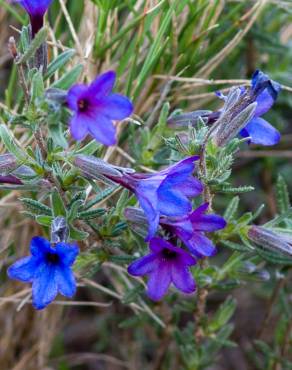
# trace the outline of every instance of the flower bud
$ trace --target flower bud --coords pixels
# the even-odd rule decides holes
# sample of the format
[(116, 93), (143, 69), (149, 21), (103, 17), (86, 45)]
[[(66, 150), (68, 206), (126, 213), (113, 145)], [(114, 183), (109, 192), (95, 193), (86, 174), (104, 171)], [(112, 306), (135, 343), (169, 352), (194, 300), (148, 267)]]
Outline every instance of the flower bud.
[(195, 125), (197, 122), (199, 118), (208, 118), (212, 111), (204, 110), (197, 110), (199, 111), (195, 111), (182, 114), (174, 115), (168, 118), (167, 123), (169, 127), (174, 128), (182, 128)]
[(0, 174), (4, 176), (5, 175), (9, 174), (11, 171), (15, 170), (18, 166), (16, 157), (13, 154), (7, 153), (5, 154), (0, 155)]
[(283, 253), (292, 256), (292, 240), (291, 236), (286, 235), (282, 233), (275, 232), (270, 229), (263, 227), (254, 225), (249, 228), (248, 233), (248, 238), (256, 244), (260, 246), (265, 249), (268, 249), (274, 251)]
[(53, 219), (51, 226), (51, 242), (56, 244), (57, 243), (66, 243), (68, 239), (69, 235), (69, 228), (67, 222), (65, 218), (61, 216), (59, 216)]
[[(214, 141), (216, 145), (221, 147), (225, 145), (238, 135), (239, 133), (247, 124), (253, 117), (257, 106), (257, 102), (253, 102), (255, 103), (250, 104), (233, 118), (229, 122), (228, 119), (224, 119), (224, 113), (223, 113), (221, 126), (220, 124), (213, 137)], [(229, 115), (229, 111), (226, 111), (225, 114), (227, 116)], [(221, 116), (220, 119), (221, 121)]]
[(87, 176), (92, 179), (100, 179), (100, 175), (112, 177), (122, 177), (122, 171), (118, 170), (112, 165), (100, 159), (93, 156), (79, 155), (77, 155), (74, 160), (74, 165), (78, 168)]
[(145, 214), (142, 209), (137, 208), (133, 207), (127, 207), (124, 212), (124, 215), (127, 220), (134, 223), (141, 224), (147, 224), (147, 219), (145, 216)]

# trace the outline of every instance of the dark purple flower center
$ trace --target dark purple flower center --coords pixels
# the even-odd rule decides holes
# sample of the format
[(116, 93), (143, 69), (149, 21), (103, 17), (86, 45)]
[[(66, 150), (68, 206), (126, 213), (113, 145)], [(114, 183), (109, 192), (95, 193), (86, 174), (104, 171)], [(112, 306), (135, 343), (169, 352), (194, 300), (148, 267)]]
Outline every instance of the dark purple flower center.
[(163, 258), (167, 260), (171, 260), (176, 258), (177, 256), (177, 252), (171, 250), (166, 248), (164, 248), (161, 253), (162, 253)]
[(51, 264), (55, 264), (55, 265), (59, 263), (60, 261), (59, 255), (56, 253), (48, 252), (45, 257), (46, 261)]
[(83, 112), (87, 110), (89, 106), (89, 101), (86, 99), (80, 99), (78, 102), (78, 108), (80, 112)]

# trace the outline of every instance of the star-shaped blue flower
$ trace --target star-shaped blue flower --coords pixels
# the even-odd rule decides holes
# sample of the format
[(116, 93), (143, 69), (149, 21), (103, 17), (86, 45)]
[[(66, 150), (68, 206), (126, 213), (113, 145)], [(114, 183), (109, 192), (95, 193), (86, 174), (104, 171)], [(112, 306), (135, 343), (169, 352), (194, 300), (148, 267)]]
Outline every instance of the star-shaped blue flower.
[(71, 268), (79, 252), (79, 248), (75, 245), (71, 245), (66, 243), (59, 243), (53, 248), (49, 241), (41, 237), (34, 237), (31, 241), (30, 250), (32, 255), (19, 260), (9, 267), (8, 271), (8, 275), (11, 279), (15, 279), (24, 282), (32, 282), (32, 298), (33, 304), (36, 309), (43, 309), (54, 300), (58, 293), (70, 298), (76, 293), (76, 282)]
[(133, 262), (128, 268), (129, 273), (134, 276), (149, 276), (147, 287), (147, 295), (152, 299), (156, 301), (160, 300), (166, 293), (171, 283), (173, 283), (177, 289), (187, 294), (193, 293), (196, 289), (196, 285), (190, 269), (190, 267), (196, 264), (196, 259), (182, 249), (174, 246), (170, 243), (160, 238), (152, 238), (149, 245), (151, 250), (151, 253)]
[(33, 37), (43, 26), (43, 18), (46, 12), (51, 4), (53, 0), (14, 0), (19, 3), (20, 3), (29, 15), (31, 20), (32, 31)]
[(123, 120), (132, 114), (133, 110), (133, 106), (130, 100), (126, 97), (112, 92), (116, 79), (116, 75), (114, 71), (109, 71), (97, 77), (89, 86), (82, 84), (75, 85), (69, 90), (67, 100), (68, 106), (74, 113), (70, 123), (71, 134), (75, 140), (82, 140), (88, 133), (93, 136), (96, 140), (107, 146), (116, 144), (116, 131), (112, 121), (115, 120)]

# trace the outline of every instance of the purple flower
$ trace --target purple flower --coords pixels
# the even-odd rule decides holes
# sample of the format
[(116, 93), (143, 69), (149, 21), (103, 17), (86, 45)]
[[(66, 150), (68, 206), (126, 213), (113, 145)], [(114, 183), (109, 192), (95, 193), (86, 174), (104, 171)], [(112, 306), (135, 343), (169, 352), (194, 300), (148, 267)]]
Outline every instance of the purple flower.
[(203, 185), (199, 180), (192, 176), (195, 167), (194, 162), (200, 158), (197, 156), (192, 156), (181, 161), (155, 174), (124, 174), (120, 177), (109, 177), (114, 181), (124, 186), (135, 193), (139, 201), (140, 205), (144, 211), (148, 221), (149, 227), (148, 235), (146, 241), (154, 236), (159, 224), (159, 219), (161, 215), (172, 217), (177, 217), (187, 215), (192, 209), (190, 198), (198, 196), (203, 191)]
[(148, 275), (149, 277), (147, 285), (148, 287), (147, 293), (150, 298), (156, 301), (161, 299), (166, 293), (171, 283), (173, 283), (177, 289), (188, 294), (195, 292), (196, 287), (194, 279), (190, 271), (190, 266), (196, 265), (196, 259), (180, 248), (174, 246), (165, 240), (158, 238), (152, 238), (150, 241), (150, 245), (151, 253), (133, 262), (128, 268), (129, 273), (134, 276), (139, 276)]
[(114, 145), (116, 142), (116, 131), (112, 121), (115, 120), (122, 120), (131, 115), (133, 111), (133, 106), (130, 100), (126, 97), (118, 94), (112, 93), (116, 78), (115, 72), (109, 71), (99, 76), (88, 86), (80, 84), (74, 86), (68, 91), (67, 102), (69, 107), (74, 113), (70, 125), (71, 133), (75, 140), (82, 140), (89, 133), (98, 141), (105, 145)]
[(261, 117), (263, 115), (270, 110), (276, 100), (281, 87), (277, 82), (273, 81), (265, 74), (258, 70), (252, 75), (252, 85), (250, 93), (254, 100), (253, 101), (257, 102), (257, 107), (254, 114), (254, 117), (240, 133), (244, 137), (251, 137), (251, 142), (255, 144), (259, 144), (267, 146), (273, 145), (277, 144), (280, 140), (280, 133), (274, 127)]
[(205, 214), (208, 208), (208, 203), (205, 203), (188, 215), (180, 218), (173, 219), (161, 217), (160, 223), (166, 230), (176, 234), (177, 237), (181, 239), (188, 249), (197, 257), (203, 257), (201, 256), (210, 257), (216, 253), (216, 248), (210, 239), (205, 236), (205, 232), (210, 232), (222, 229), (226, 226), (226, 221), (221, 216), (213, 214)]
[(43, 26), (43, 19), (46, 12), (51, 4), (53, 0), (14, 0), (19, 3), (20, 3), (29, 15), (31, 22), (32, 32), (32, 36), (34, 36)]
[(79, 252), (78, 246), (65, 243), (59, 243), (53, 248), (49, 241), (41, 237), (34, 237), (31, 242), (30, 248), (31, 256), (25, 257), (19, 260), (9, 267), (8, 272), (8, 276), (13, 279), (32, 283), (32, 296), (33, 304), (36, 309), (43, 309), (54, 300), (58, 292), (67, 297), (71, 297), (75, 294), (76, 288), (76, 282), (71, 268)]

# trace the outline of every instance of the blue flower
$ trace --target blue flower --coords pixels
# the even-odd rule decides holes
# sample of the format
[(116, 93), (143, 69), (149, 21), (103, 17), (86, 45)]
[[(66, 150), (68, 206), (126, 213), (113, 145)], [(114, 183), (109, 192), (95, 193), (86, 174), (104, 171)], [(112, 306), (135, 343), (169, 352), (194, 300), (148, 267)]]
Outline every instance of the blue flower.
[(273, 81), (265, 74), (258, 70), (252, 75), (252, 84), (250, 94), (254, 101), (257, 102), (257, 107), (254, 114), (254, 117), (240, 133), (244, 137), (251, 137), (250, 141), (255, 144), (269, 146), (277, 144), (280, 140), (280, 133), (269, 123), (260, 117), (270, 110), (276, 100), (281, 87), (277, 82)]
[(226, 222), (223, 217), (215, 214), (205, 214), (208, 208), (208, 203), (205, 203), (188, 215), (180, 218), (167, 218), (163, 217), (159, 220), (162, 227), (174, 234), (181, 239), (188, 249), (197, 257), (208, 257), (213, 256), (216, 252), (216, 248), (212, 241), (204, 234), (207, 232), (211, 232), (225, 228)]
[(105, 145), (114, 145), (116, 142), (116, 131), (112, 121), (115, 120), (122, 120), (130, 116), (133, 111), (133, 106), (130, 100), (126, 97), (118, 94), (112, 93), (116, 78), (115, 72), (109, 71), (99, 76), (88, 86), (81, 84), (76, 85), (71, 88), (68, 93), (67, 102), (69, 107), (74, 113), (70, 125), (71, 133), (74, 139), (81, 140), (89, 133), (98, 141)]
[(135, 193), (144, 212), (148, 221), (149, 229), (146, 241), (154, 236), (158, 227), (160, 215), (172, 217), (177, 217), (187, 215), (192, 209), (192, 205), (189, 199), (198, 196), (203, 190), (203, 185), (198, 179), (192, 176), (195, 167), (194, 162), (200, 158), (197, 156), (192, 156), (181, 161), (161, 171), (154, 174), (144, 174), (140, 173), (128, 174), (123, 174), (121, 177), (105, 176), (127, 188)]
[(43, 18), (46, 12), (51, 4), (53, 0), (16, 0), (16, 2), (20, 3), (29, 15), (31, 21), (32, 31), (32, 35), (34, 36), (43, 26)]
[(19, 260), (9, 267), (8, 272), (8, 276), (13, 279), (32, 283), (32, 296), (33, 304), (36, 309), (43, 309), (54, 300), (58, 292), (67, 297), (71, 297), (75, 294), (76, 288), (76, 282), (71, 268), (79, 252), (78, 246), (65, 243), (59, 243), (53, 248), (49, 241), (41, 237), (34, 237), (31, 242), (30, 248), (31, 256), (25, 257)]
[(140, 276), (148, 275), (149, 277), (147, 285), (147, 293), (150, 298), (156, 301), (160, 300), (166, 293), (171, 283), (173, 283), (177, 289), (187, 294), (193, 293), (196, 289), (196, 285), (190, 269), (190, 267), (196, 264), (196, 259), (180, 248), (175, 247), (171, 243), (159, 238), (152, 238), (150, 241), (150, 245), (151, 253), (133, 262), (128, 268), (129, 275)]

